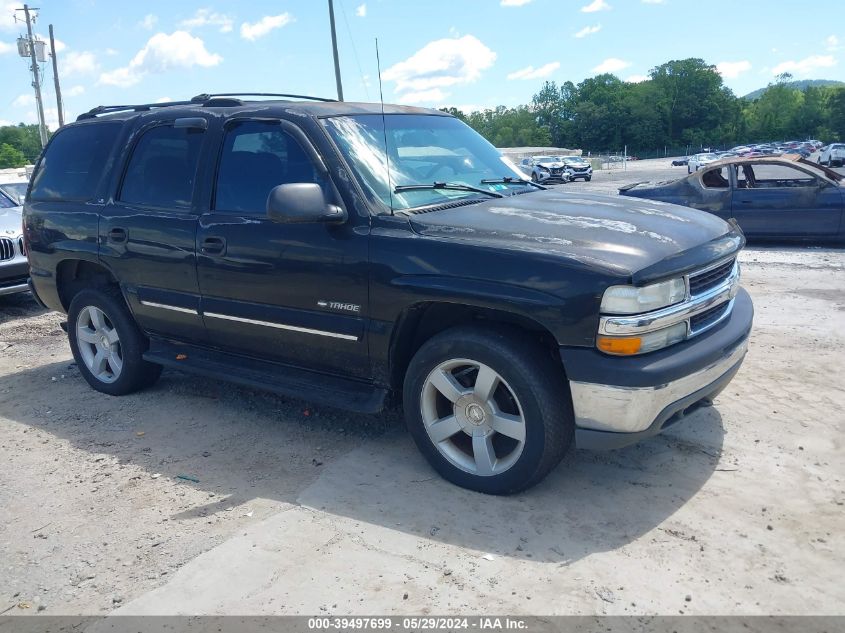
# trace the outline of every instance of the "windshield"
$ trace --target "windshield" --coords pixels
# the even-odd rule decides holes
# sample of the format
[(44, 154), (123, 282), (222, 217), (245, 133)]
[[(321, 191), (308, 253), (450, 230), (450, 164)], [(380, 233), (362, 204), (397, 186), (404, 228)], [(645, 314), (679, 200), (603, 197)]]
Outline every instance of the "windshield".
[[(381, 114), (330, 117), (324, 120), (324, 125), (362, 184), (389, 208), (397, 210), (446, 203), (453, 200), (474, 198), (489, 199), (477, 192), (455, 189), (424, 189), (395, 192), (396, 187), (438, 183), (467, 186), (507, 195), (532, 189), (531, 185), (520, 182), (503, 182), (510, 179), (521, 182), (525, 177), (512, 162), (501, 156), (498, 150), (472, 129), (456, 118), (433, 115), (388, 114), (384, 116), (384, 128)], [(388, 150), (385, 154), (385, 136)]]
[(28, 184), (26, 183), (9, 183), (7, 184), (0, 184), (0, 191), (1, 191), (14, 200), (16, 200), (19, 205), (22, 205), (26, 192)]
[(540, 157), (536, 159), (536, 162), (540, 164), (549, 164), (559, 162), (558, 158), (556, 157)]
[(561, 159), (567, 162), (571, 162), (586, 163), (586, 161), (583, 157), (577, 156), (566, 156)]

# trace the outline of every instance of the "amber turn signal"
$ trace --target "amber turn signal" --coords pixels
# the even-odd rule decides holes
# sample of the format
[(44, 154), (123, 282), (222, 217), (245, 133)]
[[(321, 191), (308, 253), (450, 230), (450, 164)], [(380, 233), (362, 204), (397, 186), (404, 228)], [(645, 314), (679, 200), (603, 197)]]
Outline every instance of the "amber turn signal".
[(639, 337), (624, 337), (626, 338), (602, 336), (597, 337), (597, 348), (606, 353), (620, 355), (633, 355), (638, 353), (642, 346), (642, 339)]

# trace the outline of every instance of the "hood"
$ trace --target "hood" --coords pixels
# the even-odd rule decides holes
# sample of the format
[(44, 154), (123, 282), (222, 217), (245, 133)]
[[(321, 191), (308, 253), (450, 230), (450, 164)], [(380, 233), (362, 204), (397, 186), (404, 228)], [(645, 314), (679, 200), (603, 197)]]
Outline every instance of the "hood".
[(537, 163), (537, 167), (542, 168), (559, 168), (564, 166), (564, 163), (559, 161), (553, 161), (555, 162)]
[(21, 235), (22, 231), (22, 207), (18, 206), (10, 208), (0, 208), (0, 237), (15, 237)]
[(529, 251), (559, 256), (643, 282), (681, 269), (702, 265), (741, 247), (744, 239), (735, 227), (710, 214), (685, 207), (655, 201), (612, 196), (546, 190), (409, 216), (412, 229), (423, 236), (461, 240), (504, 249)]

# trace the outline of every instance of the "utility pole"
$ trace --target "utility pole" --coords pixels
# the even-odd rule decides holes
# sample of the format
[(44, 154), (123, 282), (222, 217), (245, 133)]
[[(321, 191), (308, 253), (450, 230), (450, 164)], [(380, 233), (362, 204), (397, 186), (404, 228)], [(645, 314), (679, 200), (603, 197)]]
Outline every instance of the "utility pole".
[(57, 105), (59, 127), (63, 127), (64, 123), (63, 106), (60, 87), (56, 53), (54, 41), (53, 26), (51, 23), (49, 26), (49, 33), (51, 53), (53, 69), (54, 82)]
[(335, 73), (338, 99), (340, 101), (344, 101), (341, 79), (337, 43), (334, 12), (333, 4), (333, 0), (328, 0), (330, 21), (331, 33)]
[(38, 63), (36, 57), (36, 48), (32, 30), (32, 25), (29, 6), (25, 4), (23, 10), (25, 14), (28, 36), (28, 43), (31, 62), (31, 70), (33, 74), (33, 86), (35, 90), (35, 94), (39, 120), (39, 128), (42, 147), (46, 146), (48, 139), (41, 93)]

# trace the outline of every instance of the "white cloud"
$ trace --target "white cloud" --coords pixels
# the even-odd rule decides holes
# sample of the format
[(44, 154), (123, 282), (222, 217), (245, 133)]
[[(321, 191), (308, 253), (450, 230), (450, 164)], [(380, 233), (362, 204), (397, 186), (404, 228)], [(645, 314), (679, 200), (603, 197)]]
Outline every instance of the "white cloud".
[(62, 56), (58, 57), (59, 64), (62, 70), (62, 75), (69, 76), (67, 75), (81, 74), (79, 75), (92, 74), (98, 72), (100, 67), (95, 54), (87, 51), (72, 51)]
[(127, 66), (103, 73), (99, 77), (99, 84), (127, 87), (137, 84), (149, 73), (159, 73), (178, 68), (187, 69), (195, 66), (210, 67), (218, 65), (223, 59), (220, 55), (209, 52), (205, 47), (203, 40), (185, 31), (176, 31), (171, 34), (158, 33), (151, 37), (143, 48), (132, 59)]
[(642, 0), (643, 3), (648, 4), (665, 4), (667, 0)]
[(507, 80), (531, 80), (545, 77), (551, 74), (560, 67), (560, 62), (555, 61), (546, 64), (536, 69), (531, 65), (507, 75)]
[(814, 55), (800, 60), (783, 62), (775, 66), (770, 72), (774, 75), (778, 75), (782, 73), (789, 73), (799, 77), (806, 77), (813, 74), (822, 69), (834, 67), (837, 63), (835, 58), (831, 55)]
[(398, 100), (401, 104), (411, 105), (421, 103), (428, 103), (439, 102), (445, 99), (448, 95), (438, 88), (432, 88), (434, 89), (412, 92), (408, 92), (401, 96)]
[(500, 5), (504, 7), (515, 7), (522, 6), (532, 1), (530, 0), (501, 0)]
[[(16, 23), (14, 18), (16, 9), (23, 7), (23, 3), (15, 0), (0, 0), (0, 29), (10, 31), (20, 30), (21, 26), (20, 22)], [(21, 16), (24, 14), (21, 11)]]
[(264, 16), (257, 22), (251, 24), (244, 22), (240, 28), (240, 33), (243, 38), (248, 40), (253, 41), (266, 35), (274, 29), (282, 27), (288, 24), (294, 20), (293, 16), (286, 12), (275, 16)]
[(650, 77), (646, 75), (642, 75), (634, 74), (626, 78), (625, 81), (629, 83), (638, 83), (650, 80)]
[(360, 5), (355, 9), (355, 12), (356, 16), (361, 17), (366, 17), (367, 13), (367, 7), (365, 3)]
[(16, 50), (16, 45), (10, 44), (0, 41), (0, 54), (4, 54), (9, 53)]
[(25, 107), (31, 105), (35, 103), (35, 97), (31, 94), (25, 93), (16, 97), (12, 102), (12, 107)]
[(157, 99), (156, 99), (155, 103), (168, 103), (173, 101), (173, 99), (169, 97), (165, 96)]
[(827, 51), (832, 52), (836, 52), (842, 48), (839, 44), (839, 40), (837, 36), (833, 35), (829, 35), (825, 40), (825, 47)]
[(85, 93), (85, 87), (81, 85), (76, 85), (62, 92), (64, 95), (70, 97), (78, 96)]
[(233, 27), (233, 19), (229, 16), (205, 8), (201, 8), (196, 11), (193, 17), (181, 22), (181, 26), (187, 29), (209, 26), (218, 27), (220, 33), (227, 33), (232, 31)]
[(607, 58), (600, 64), (592, 69), (592, 72), (599, 74), (608, 73), (616, 73), (632, 65), (631, 63), (617, 58)]
[(601, 30), (602, 26), (599, 24), (592, 26), (587, 26), (575, 33), (573, 37), (579, 38), (583, 38), (589, 35), (596, 33)]
[[(479, 79), (483, 71), (491, 67), (497, 58), (495, 53), (471, 34), (458, 38), (450, 38), (431, 41), (407, 59), (391, 66), (382, 73), (383, 80), (395, 82), (395, 92), (406, 92), (416, 98), (416, 94), (437, 88), (442, 89), (453, 85), (470, 83)], [(448, 93), (441, 93), (441, 98), (447, 97)], [(405, 97), (399, 96), (400, 102)]]
[(105, 52), (105, 54), (109, 56), (113, 56), (118, 55), (119, 51), (113, 48), (106, 48), (104, 52)]
[(732, 79), (737, 77), (741, 74), (752, 69), (752, 64), (746, 60), (741, 61), (731, 62), (720, 62), (716, 64), (717, 71), (725, 78)]
[(143, 28), (148, 30), (152, 30), (158, 22), (158, 16), (154, 14), (147, 14), (138, 24)]
[(581, 8), (581, 12), (589, 13), (601, 11), (606, 10), (610, 10), (611, 6), (604, 0), (594, 0), (591, 3)]

